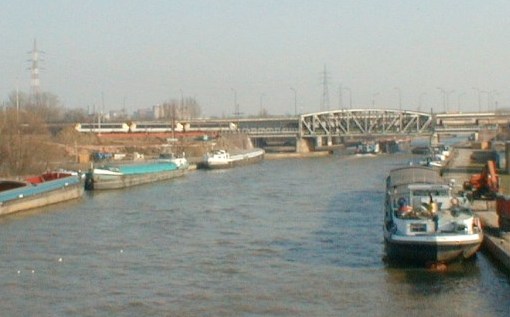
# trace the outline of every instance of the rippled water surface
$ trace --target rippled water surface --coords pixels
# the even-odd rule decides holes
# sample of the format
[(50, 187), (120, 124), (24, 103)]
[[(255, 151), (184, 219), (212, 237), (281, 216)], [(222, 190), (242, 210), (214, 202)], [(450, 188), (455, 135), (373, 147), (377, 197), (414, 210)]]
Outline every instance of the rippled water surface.
[(328, 158), (271, 161), (236, 169), (217, 171), (195, 171), (180, 179), (123, 190), (89, 193), (81, 200), (12, 216), (0, 218), (0, 304), (2, 316), (386, 316), (394, 315), (447, 316), (510, 316), (510, 276), (482, 252), (474, 261), (450, 266), (448, 272), (438, 273), (415, 267), (391, 267), (383, 262), (382, 212), (385, 178), (389, 170), (409, 160), (411, 156), (404, 154), (365, 158), (336, 154)]

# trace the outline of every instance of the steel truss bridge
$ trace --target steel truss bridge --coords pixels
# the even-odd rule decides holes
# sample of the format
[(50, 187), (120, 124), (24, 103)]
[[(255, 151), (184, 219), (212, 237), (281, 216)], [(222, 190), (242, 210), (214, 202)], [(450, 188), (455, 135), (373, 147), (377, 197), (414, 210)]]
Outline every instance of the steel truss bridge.
[(330, 111), (301, 115), (299, 121), (299, 129), (301, 138), (320, 136), (369, 136), (373, 135), (384, 136), (409, 135), (423, 135), (432, 134), (434, 125), (433, 116), (427, 113), (408, 111), (373, 109), (352, 109), (350, 110), (344, 110)]

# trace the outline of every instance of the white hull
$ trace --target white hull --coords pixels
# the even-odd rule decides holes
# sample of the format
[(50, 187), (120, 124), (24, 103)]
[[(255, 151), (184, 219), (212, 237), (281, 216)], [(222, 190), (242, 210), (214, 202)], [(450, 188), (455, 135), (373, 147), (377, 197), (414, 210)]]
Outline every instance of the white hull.
[(139, 185), (161, 181), (183, 176), (185, 173), (185, 169), (177, 169), (169, 171), (163, 171), (155, 173), (139, 174), (130, 174), (126, 175), (114, 172), (108, 173), (108, 171), (102, 170), (94, 169), (93, 180), (93, 185), (92, 189), (97, 190), (119, 189)]
[(481, 245), (483, 239), (483, 235), (480, 231), (479, 233), (469, 235), (435, 236), (412, 237), (392, 235), (390, 234), (385, 238), (386, 246), (386, 251), (390, 259), (397, 259), (412, 262), (419, 262), (423, 263), (432, 262), (449, 262), (468, 259), (475, 255)]
[(223, 151), (209, 155), (204, 158), (203, 167), (211, 169), (216, 169), (229, 168), (242, 165), (249, 164), (261, 161), (264, 157), (265, 151), (260, 149), (251, 151), (247, 151), (239, 154), (231, 155)]

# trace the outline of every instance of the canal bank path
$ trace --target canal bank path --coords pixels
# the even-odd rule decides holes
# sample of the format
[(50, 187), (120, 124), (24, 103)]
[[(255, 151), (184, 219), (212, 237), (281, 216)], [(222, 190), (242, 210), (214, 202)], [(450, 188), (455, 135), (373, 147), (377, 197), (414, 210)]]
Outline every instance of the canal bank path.
[[(498, 223), (498, 217), (496, 211), (496, 201), (474, 200), (472, 207), (474, 212), (480, 217), (484, 231), (484, 239), (482, 247), (504, 265), (510, 271), (510, 233), (500, 231)], [(474, 150), (467, 146), (462, 145), (455, 147), (454, 156), (450, 162), (449, 166), (445, 170), (443, 176), (447, 179), (455, 179), (455, 192), (463, 190), (463, 183), (468, 180), (472, 174), (481, 172), (480, 168), (470, 168), (471, 156)]]

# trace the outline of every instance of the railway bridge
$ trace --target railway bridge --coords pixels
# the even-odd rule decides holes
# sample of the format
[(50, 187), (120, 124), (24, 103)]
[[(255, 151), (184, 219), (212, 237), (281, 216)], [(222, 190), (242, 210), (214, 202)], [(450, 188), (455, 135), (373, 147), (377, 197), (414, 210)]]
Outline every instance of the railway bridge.
[(313, 149), (331, 147), (351, 141), (357, 141), (365, 139), (376, 139), (380, 140), (399, 139), (420, 136), (427, 136), (458, 133), (470, 134), (485, 129), (496, 129), (503, 124), (507, 125), (510, 120), (510, 114), (502, 113), (443, 113), (437, 114), (413, 111), (369, 108), (370, 109), (345, 109), (303, 114), (297, 117), (277, 118), (241, 119), (238, 123), (238, 128), (243, 132), (249, 135), (259, 146), (263, 146), (269, 142), (276, 143), (283, 138), (292, 144), (291, 138), (295, 139), (295, 147), (299, 152), (302, 145)]
[(434, 130), (434, 126), (433, 115), (419, 112), (381, 109), (354, 109), (350, 110), (345, 110), (329, 111), (304, 115), (300, 116), (299, 121), (299, 138), (304, 140), (308, 139), (314, 147), (329, 146), (341, 143), (345, 143), (348, 139), (385, 138), (393, 138), (414, 136), (421, 135), (431, 135)]

